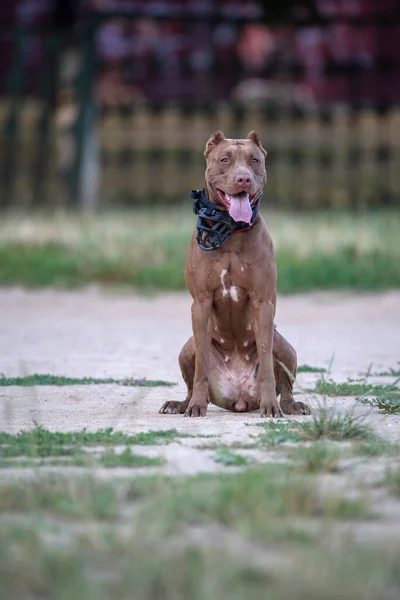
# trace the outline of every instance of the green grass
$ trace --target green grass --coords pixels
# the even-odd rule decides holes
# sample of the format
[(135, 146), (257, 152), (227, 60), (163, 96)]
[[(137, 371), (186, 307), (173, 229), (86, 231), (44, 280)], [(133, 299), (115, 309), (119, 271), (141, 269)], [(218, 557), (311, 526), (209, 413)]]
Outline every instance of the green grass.
[(160, 466), (164, 464), (165, 460), (163, 459), (134, 454), (128, 446), (123, 452), (117, 453), (112, 449), (107, 450), (104, 454), (101, 455), (100, 460), (101, 465), (108, 468), (117, 467), (127, 467), (131, 468), (136, 467), (143, 467)]
[(393, 443), (386, 441), (382, 439), (373, 440), (361, 442), (355, 445), (354, 450), (354, 455), (357, 456), (362, 455), (367, 457), (399, 455), (400, 450), (399, 446)]
[(115, 384), (136, 387), (152, 387), (171, 386), (175, 385), (174, 383), (158, 380), (136, 379), (127, 378), (123, 379), (105, 378), (94, 378), (90, 377), (78, 378), (65, 377), (46, 374), (34, 374), (22, 377), (7, 377), (0, 373), (0, 386), (21, 386), (25, 387), (38, 386), (60, 386), (106, 384)]
[(254, 600), (267, 600), (266, 591), (271, 584), (271, 576), (238, 557), (230, 557), (228, 550), (219, 552), (194, 546), (175, 548), (166, 553), (164, 542), (158, 544), (151, 540), (131, 534), (124, 538), (115, 536), (92, 537), (93, 541), (82, 536), (70, 542), (67, 548), (55, 547), (50, 548), (44, 543), (38, 529), (18, 526), (1, 527), (0, 534), (4, 542), (0, 549), (0, 575), (4, 597), (20, 600), (36, 597), (47, 598), (54, 600), (108, 600), (112, 598), (123, 600), (202, 600), (213, 598), (221, 600), (241, 600), (244, 596)]
[(215, 461), (222, 464), (226, 466), (243, 466), (248, 464), (252, 462), (250, 458), (232, 451), (229, 447), (221, 447), (217, 449), (215, 456)]
[(389, 367), (389, 369), (380, 372), (376, 372), (372, 374), (375, 376), (389, 376), (400, 377), (400, 361), (398, 361), (396, 367)]
[(322, 378), (317, 381), (314, 389), (308, 391), (327, 396), (360, 396), (368, 394), (371, 395), (383, 395), (394, 390), (399, 380), (390, 385), (374, 384), (370, 384), (363, 380), (362, 382), (356, 382), (350, 381), (339, 383)]
[[(387, 594), (399, 583), (397, 551), (393, 555), (389, 544), (382, 550), (370, 544), (367, 552), (350, 544), (347, 536), (329, 542), (336, 520), (365, 520), (372, 516), (366, 500), (348, 498), (338, 493), (322, 493), (316, 477), (294, 466), (270, 464), (250, 467), (235, 473), (204, 474), (178, 478), (156, 477), (96, 480), (92, 477), (42, 475), (33, 479), (2, 481), (0, 485), (0, 511), (8, 516), (0, 521), (0, 576), (3, 596), (19, 600), (36, 597), (58, 600), (108, 600), (113, 597), (123, 600), (207, 600), (212, 597), (221, 600), (284, 600), (290, 597), (299, 600), (339, 600), (347, 597), (357, 600), (367, 597), (392, 598)], [(314, 526), (311, 530), (307, 524), (311, 518)], [(320, 462), (314, 472), (321, 472)], [(192, 535), (193, 528), (202, 535)]]
[(281, 564), (251, 560), (260, 551), (235, 553), (228, 547), (214, 547), (207, 545), (176, 545), (166, 552), (165, 545), (129, 532), (124, 538), (114, 536), (80, 536), (70, 541), (68, 545), (47, 545), (44, 536), (49, 531), (32, 525), (3, 524), (0, 529), (0, 536), (4, 543), (0, 545), (0, 576), (4, 597), (19, 600), (34, 597), (50, 598), (54, 600), (74, 600), (79, 597), (88, 600), (108, 600), (113, 597), (122, 600), (205, 600), (215, 599), (222, 600), (285, 600), (292, 598), (299, 600), (358, 600), (373, 599), (396, 600), (399, 585), (398, 552), (390, 545), (381, 546), (374, 544), (361, 548), (348, 541), (333, 546), (319, 544), (313, 548), (303, 548), (290, 554), (274, 549), (276, 556), (282, 558)]
[(149, 523), (152, 515), (152, 527), (161, 536), (175, 534), (187, 525), (204, 525), (214, 522), (225, 527), (229, 527), (246, 536), (263, 540), (287, 539), (288, 531), (282, 524), (278, 525), (279, 519), (290, 515), (305, 516), (317, 516), (331, 519), (367, 517), (369, 511), (364, 501), (359, 500), (349, 501), (337, 494), (322, 496), (318, 493), (316, 481), (302, 476), (288, 465), (266, 465), (250, 467), (235, 474), (199, 475), (194, 478), (181, 480), (179, 485), (160, 487), (151, 501), (143, 507), (143, 513), (140, 517), (140, 522)]
[(47, 511), (65, 516), (79, 518), (93, 518), (100, 519), (117, 518), (119, 510), (119, 504), (116, 486), (107, 482), (101, 482), (89, 476), (70, 478), (59, 476), (37, 478), (32, 480), (3, 483), (0, 487), (0, 511), (17, 512)]
[(337, 471), (340, 457), (340, 453), (337, 448), (335, 448), (323, 442), (317, 442), (305, 447), (298, 447), (289, 452), (289, 456), (295, 459), (296, 463), (296, 467), (307, 473), (325, 473)]
[(124, 451), (117, 453), (113, 450), (109, 449), (99, 454), (89, 453), (85, 451), (75, 451), (72, 455), (61, 458), (44, 458), (38, 459), (34, 458), (17, 460), (0, 458), (0, 469), (15, 468), (34, 468), (46, 466), (59, 467), (80, 467), (93, 468), (102, 466), (108, 468), (124, 467), (131, 468), (161, 466), (165, 463), (165, 459), (144, 456), (133, 453), (130, 447), (126, 447)]
[(122, 483), (107, 480), (101, 481), (90, 476), (80, 477), (67, 477), (59, 474), (20, 481), (3, 482), (0, 487), (0, 511), (23, 513), (45, 511), (70, 517), (106, 519), (116, 518), (123, 507), (128, 508), (139, 500), (138, 527), (162, 536), (178, 532), (193, 524), (203, 525), (212, 521), (231, 528), (247, 536), (268, 539), (287, 536), (287, 528), (280, 529), (273, 527), (273, 520), (291, 515), (333, 518), (359, 518), (368, 516), (368, 509), (365, 503), (358, 500), (349, 503), (342, 496), (333, 494), (321, 497), (313, 480), (298, 476), (289, 466), (264, 465), (259, 467), (251, 467), (232, 475), (223, 474), (213, 475), (204, 474), (182, 479), (155, 478), (128, 480)]
[(8, 458), (21, 456), (30, 457), (49, 457), (72, 456), (82, 453), (82, 447), (87, 446), (139, 445), (149, 445), (166, 444), (182, 437), (190, 437), (189, 434), (180, 433), (175, 429), (144, 432), (131, 435), (107, 429), (91, 433), (84, 430), (79, 432), (51, 432), (39, 426), (29, 431), (23, 431), (17, 434), (11, 434), (0, 431), (0, 458)]
[(257, 441), (259, 446), (275, 447), (281, 444), (298, 442), (301, 439), (298, 434), (296, 424), (297, 423), (285, 422), (264, 421), (256, 425), (263, 428), (264, 433), (259, 436)]
[(299, 442), (324, 440), (341, 441), (372, 441), (376, 439), (365, 419), (365, 415), (356, 415), (353, 407), (343, 412), (338, 411), (334, 406), (330, 407), (324, 404), (318, 406), (313, 410), (311, 418), (305, 421), (295, 421), (279, 422), (269, 421), (257, 423), (256, 427), (262, 427), (264, 431), (255, 442), (257, 447), (267, 446), (274, 447), (284, 444), (294, 444)]
[(388, 486), (391, 492), (395, 494), (396, 496), (400, 497), (400, 468), (396, 467), (398, 468), (391, 468), (387, 471), (386, 478), (386, 483)]
[(307, 365), (301, 365), (297, 367), (297, 373), (325, 373), (327, 369), (320, 367), (316, 367), (312, 366), (305, 364)]
[[(73, 214), (56, 214), (52, 217), (27, 215), (5, 216), (0, 225), (0, 284), (77, 286), (90, 282), (131, 285), (141, 289), (154, 290), (177, 290), (185, 288), (183, 269), (188, 243), (196, 222), (189, 203), (179, 208), (166, 206), (162, 209), (133, 209), (129, 211), (99, 213), (90, 217)], [(287, 293), (317, 289), (353, 288), (362, 290), (383, 289), (400, 286), (400, 245), (397, 234), (399, 213), (395, 211), (373, 211), (357, 214), (341, 212), (325, 212), (309, 214), (282, 213), (265, 209), (265, 216), (276, 247), (279, 292)]]

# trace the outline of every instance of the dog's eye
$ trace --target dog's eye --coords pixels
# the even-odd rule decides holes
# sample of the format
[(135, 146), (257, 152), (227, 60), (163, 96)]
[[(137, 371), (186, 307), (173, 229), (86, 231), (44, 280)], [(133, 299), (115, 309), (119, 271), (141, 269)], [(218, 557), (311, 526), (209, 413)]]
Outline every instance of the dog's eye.
[(260, 161), (256, 158), (253, 158), (252, 161), (252, 163), (257, 163)]
[(228, 158), (227, 157), (223, 157), (222, 159), (221, 157), (221, 163), (226, 163), (228, 162)]

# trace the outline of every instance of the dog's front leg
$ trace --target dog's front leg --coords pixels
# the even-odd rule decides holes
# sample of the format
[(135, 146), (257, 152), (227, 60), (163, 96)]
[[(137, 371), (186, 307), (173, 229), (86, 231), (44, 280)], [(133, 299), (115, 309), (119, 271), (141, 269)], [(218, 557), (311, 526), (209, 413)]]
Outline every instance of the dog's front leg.
[(210, 328), (212, 304), (212, 298), (208, 298), (196, 299), (192, 305), (192, 325), (195, 343), (195, 371), (193, 387), (193, 393), (187, 409), (186, 408), (185, 416), (193, 417), (206, 416), (209, 390), (208, 389), (208, 370), (211, 351), (211, 332)]
[(259, 362), (259, 369), (258, 373), (260, 397), (260, 417), (283, 417), (282, 411), (277, 400), (273, 364), (273, 343), (275, 310), (272, 302), (267, 300), (253, 298), (252, 303), (254, 332)]

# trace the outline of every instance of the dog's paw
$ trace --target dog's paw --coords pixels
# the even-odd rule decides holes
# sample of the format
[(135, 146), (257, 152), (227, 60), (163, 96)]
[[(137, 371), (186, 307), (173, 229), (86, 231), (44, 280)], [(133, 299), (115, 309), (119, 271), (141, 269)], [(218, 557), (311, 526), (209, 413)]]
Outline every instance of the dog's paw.
[(311, 411), (308, 405), (300, 401), (298, 401), (294, 403), (294, 408), (296, 411), (297, 412), (293, 414), (307, 415), (311, 415)]
[(263, 418), (267, 417), (268, 418), (281, 418), (284, 416), (282, 411), (277, 401), (275, 400), (276, 401), (269, 402), (260, 406), (260, 417)]
[(311, 411), (308, 405), (300, 401), (296, 401), (295, 403), (294, 401), (286, 404), (281, 404), (282, 407), (285, 414), (292, 415), (310, 415)]
[(184, 414), (185, 417), (204, 417), (206, 416), (207, 408), (207, 404), (205, 405), (193, 404), (189, 404)]
[(185, 411), (187, 407), (187, 402), (175, 401), (166, 401), (162, 406), (159, 411), (159, 413), (164, 414), (183, 414)]

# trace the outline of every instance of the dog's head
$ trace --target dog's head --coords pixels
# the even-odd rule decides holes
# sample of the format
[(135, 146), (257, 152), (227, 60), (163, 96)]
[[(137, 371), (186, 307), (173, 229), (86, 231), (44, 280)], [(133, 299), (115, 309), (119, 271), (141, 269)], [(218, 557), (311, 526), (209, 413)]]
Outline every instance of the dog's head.
[(258, 134), (252, 130), (245, 139), (227, 139), (222, 131), (216, 131), (207, 142), (204, 154), (206, 161), (205, 185), (208, 198), (217, 205), (224, 207), (235, 221), (243, 221), (249, 223), (252, 216), (252, 205), (258, 198), (266, 182), (267, 178), (265, 163), (266, 152), (261, 144)]

